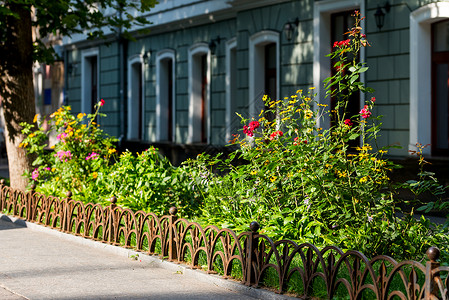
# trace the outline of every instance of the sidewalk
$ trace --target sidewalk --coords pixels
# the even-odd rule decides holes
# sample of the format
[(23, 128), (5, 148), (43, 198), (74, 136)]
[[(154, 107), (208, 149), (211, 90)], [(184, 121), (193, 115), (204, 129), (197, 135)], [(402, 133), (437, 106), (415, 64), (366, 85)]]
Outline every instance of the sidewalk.
[(285, 297), (260, 289), (253, 289), (232, 281), (229, 281), (197, 271), (192, 270), (144, 255), (134, 259), (123, 255), (126, 250), (62, 233), (34, 224), (1, 215), (0, 220), (0, 299), (16, 300), (31, 299), (219, 299), (279, 299)]

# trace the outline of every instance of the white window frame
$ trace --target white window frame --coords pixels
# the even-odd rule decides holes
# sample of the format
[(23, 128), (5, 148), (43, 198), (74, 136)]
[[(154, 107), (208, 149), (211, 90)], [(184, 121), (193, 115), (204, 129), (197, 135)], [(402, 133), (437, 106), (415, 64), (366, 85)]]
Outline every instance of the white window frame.
[[(235, 114), (236, 107), (232, 104), (236, 102), (235, 96), (236, 92), (236, 86), (234, 91), (233, 89), (232, 91), (231, 80), (237, 80), (231, 77), (238, 75), (233, 73), (232, 68), (235, 67), (236, 69), (236, 61), (232, 62), (231, 58), (232, 54), (232, 51), (236, 51), (237, 47), (237, 38), (233, 38), (226, 42), (226, 102), (226, 114), (225, 118), (226, 124), (226, 141), (231, 140), (233, 114)], [(235, 66), (232, 66), (234, 62)]]
[[(409, 133), (409, 150), (417, 151), (416, 143), (420, 143), (424, 145), (431, 144), (431, 137), (432, 133), (431, 126), (432, 118), (431, 113), (432, 97), (431, 74), (432, 45), (431, 44), (431, 24), (449, 18), (449, 2), (438, 2), (426, 5), (412, 12), (410, 16), (410, 110)], [(431, 154), (432, 145), (423, 150), (423, 154), (427, 155)]]
[[(189, 73), (188, 82), (189, 106), (189, 113), (188, 134), (187, 143), (195, 143), (200, 142), (201, 136), (201, 123), (198, 125), (198, 119), (194, 116), (200, 111), (196, 108), (201, 99), (201, 91), (198, 92), (197, 85), (194, 86), (198, 73), (198, 67), (195, 62), (196, 56), (207, 55), (207, 81), (205, 105), (206, 117), (206, 127), (207, 143), (210, 143), (210, 91), (211, 69), (211, 53), (208, 44), (204, 43), (197, 43), (188, 50), (188, 75)], [(199, 122), (201, 122), (201, 118), (199, 118)]]
[[(331, 76), (331, 65), (330, 58), (325, 55), (329, 54), (332, 50), (331, 45), (331, 14), (349, 10), (352, 9), (358, 9), (363, 17), (365, 14), (365, 1), (359, 0), (326, 0), (322, 1), (314, 1), (314, 14), (313, 19), (314, 41), (313, 64), (313, 85), (316, 89), (316, 99), (318, 103), (328, 105), (330, 108), (330, 97), (325, 98), (326, 94), (323, 81), (327, 78)], [(330, 119), (326, 117), (317, 120), (317, 126), (328, 129), (330, 125)], [(365, 61), (365, 49), (362, 47), (360, 51), (360, 61)], [(360, 93), (360, 106), (362, 107), (364, 103), (364, 97), (363, 93)], [(365, 75), (363, 72), (360, 76), (360, 81), (365, 84)]]
[[(97, 95), (100, 96), (100, 65), (99, 48), (92, 48), (90, 49), (82, 50), (81, 55), (81, 112), (88, 114), (94, 113), (91, 110), (91, 104), (93, 100), (90, 95), (91, 89), (91, 69), (92, 71), (91, 63), (87, 60), (95, 56), (97, 57)], [(96, 98), (95, 101), (99, 101)]]
[[(128, 82), (127, 93), (127, 105), (128, 109), (127, 114), (128, 119), (127, 122), (127, 139), (131, 140), (142, 139), (144, 138), (144, 130), (145, 126), (144, 117), (145, 108), (144, 103), (145, 96), (144, 83), (144, 60), (142, 54), (131, 56), (128, 60), (127, 71)], [(141, 74), (142, 98), (137, 100), (133, 97), (133, 83), (135, 83), (133, 73), (135, 64), (140, 64), (141, 68)], [(139, 128), (132, 124), (135, 119), (133, 116), (136, 112), (141, 115), (142, 121), (141, 127), (142, 136), (139, 136)], [(139, 105), (136, 106), (136, 101), (142, 101), (142, 111), (138, 111)]]
[(256, 102), (262, 101), (264, 85), (264, 71), (265, 59), (264, 55), (261, 55), (260, 50), (266, 45), (272, 43), (276, 43), (276, 99), (271, 100), (276, 100), (280, 98), (280, 63), (280, 36), (279, 32), (265, 30), (256, 33), (250, 37), (249, 42), (249, 118), (257, 118), (260, 112), (256, 112)]
[(161, 85), (166, 84), (161, 80), (165, 80), (165, 74), (163, 74), (164, 70), (162, 64), (166, 60), (172, 60), (172, 83), (173, 81), (172, 88), (173, 101), (172, 106), (172, 135), (171, 140), (175, 142), (175, 126), (176, 122), (175, 118), (176, 110), (176, 89), (175, 85), (176, 83), (175, 76), (176, 78), (175, 55), (175, 51), (170, 49), (166, 49), (159, 51), (156, 55), (156, 118), (156, 140), (159, 141), (166, 140), (168, 133), (163, 131), (161, 124), (167, 124), (167, 116), (161, 114), (161, 106), (163, 101), (164, 101), (161, 89)]

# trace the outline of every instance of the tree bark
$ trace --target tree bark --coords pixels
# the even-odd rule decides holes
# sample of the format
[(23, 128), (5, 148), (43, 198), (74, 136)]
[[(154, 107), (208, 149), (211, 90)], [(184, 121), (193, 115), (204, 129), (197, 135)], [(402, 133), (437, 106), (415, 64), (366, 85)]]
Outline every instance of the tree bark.
[(18, 147), (24, 138), (21, 129), (20, 122), (26, 122), (31, 123), (35, 114), (35, 110), (32, 65), (33, 67), (33, 47), (31, 13), (31, 7), (5, 1), (5, 6), (9, 8), (18, 17), (8, 16), (4, 18), (6, 25), (6, 33), (2, 38), (4, 39), (0, 49), (0, 95), (2, 99), (3, 111), (5, 123), (5, 139), (7, 151), (11, 186), (25, 191), (28, 181), (23, 175), (24, 171), (31, 169), (31, 158), (27, 157), (25, 149)]

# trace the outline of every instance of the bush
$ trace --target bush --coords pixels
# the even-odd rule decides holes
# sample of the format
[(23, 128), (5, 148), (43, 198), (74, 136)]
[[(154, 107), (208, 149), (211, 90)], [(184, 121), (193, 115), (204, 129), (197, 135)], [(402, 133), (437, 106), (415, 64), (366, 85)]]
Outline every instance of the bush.
[[(357, 115), (350, 115), (347, 109), (351, 94), (357, 91), (367, 94), (373, 91), (357, 79), (369, 68), (356, 60), (360, 48), (369, 45), (360, 27), (361, 17), (355, 12), (356, 24), (348, 33), (348, 39), (334, 44), (334, 51), (328, 56), (338, 60), (334, 65), (336, 72), (334, 76), (326, 80), (327, 95), (335, 99), (335, 107), (330, 108), (316, 101), (313, 87), (306, 91), (298, 90), (296, 94), (277, 101), (263, 97), (266, 109), (260, 112), (258, 120), (242, 118), (243, 134), (235, 136), (234, 142), (241, 147), (227, 159), (202, 155), (195, 161), (187, 162), (192, 168), (201, 169), (204, 179), (196, 184), (204, 193), (203, 220), (241, 231), (246, 230), (249, 222), (255, 220), (261, 224), (261, 232), (275, 239), (289, 238), (301, 242), (309, 242), (319, 246), (336, 245), (346, 250), (355, 249), (372, 256), (379, 254), (389, 254), (396, 257), (409, 258), (422, 256), (427, 248), (436, 242), (437, 236), (430, 237), (437, 232), (425, 219), (417, 221), (408, 215), (405, 219), (398, 219), (394, 190), (390, 183), (389, 174), (392, 169), (400, 167), (383, 158), (389, 148), (376, 148), (376, 142), (380, 129), (380, 118), (371, 115), (376, 99), (371, 96)], [(326, 119), (332, 119), (332, 127), (326, 131), (318, 126)], [(237, 158), (246, 160), (246, 164), (233, 166), (231, 162)], [(218, 166), (226, 175), (218, 175), (211, 171)], [(354, 141), (360, 141), (360, 146), (353, 146)], [(439, 246), (447, 247), (447, 242), (441, 242)]]

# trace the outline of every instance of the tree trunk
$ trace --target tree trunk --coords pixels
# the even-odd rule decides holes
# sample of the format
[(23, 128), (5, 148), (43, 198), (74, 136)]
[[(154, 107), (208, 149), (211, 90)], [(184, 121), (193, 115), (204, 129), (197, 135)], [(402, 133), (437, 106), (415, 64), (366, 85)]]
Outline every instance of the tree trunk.
[(24, 138), (21, 129), (20, 122), (26, 122), (31, 123), (35, 114), (35, 110), (33, 80), (32, 68), (33, 64), (33, 51), (31, 13), (31, 9), (29, 6), (11, 3), (5, 0), (5, 6), (15, 13), (17, 17), (9, 16), (3, 18), (6, 25), (6, 33), (3, 37), (3, 44), (0, 48), (0, 95), (2, 99), (3, 111), (5, 123), (5, 139), (8, 158), (11, 186), (20, 189), (25, 190), (27, 183), (27, 179), (21, 175), (27, 170), (31, 170), (31, 159), (27, 157), (25, 149), (18, 147)]

